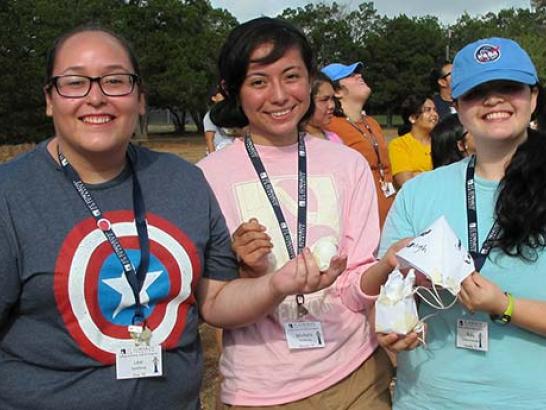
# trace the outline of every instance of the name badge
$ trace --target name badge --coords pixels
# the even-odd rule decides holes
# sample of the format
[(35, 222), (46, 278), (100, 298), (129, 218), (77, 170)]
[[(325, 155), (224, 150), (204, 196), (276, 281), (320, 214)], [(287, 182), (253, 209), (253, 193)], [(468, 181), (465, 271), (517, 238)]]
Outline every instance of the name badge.
[(284, 324), (286, 337), (289, 349), (298, 349), (321, 348), (325, 347), (325, 340), (323, 330), (320, 322), (316, 321), (305, 321), (301, 322), (289, 322)]
[(381, 189), (385, 197), (389, 197), (395, 194), (396, 192), (396, 190), (391, 182), (387, 182), (383, 181), (379, 184), (381, 185)]
[(461, 319), (457, 319), (457, 336), (456, 345), (458, 348), (462, 348), (479, 351), (488, 352), (488, 323), (484, 321)]
[(116, 354), (116, 377), (118, 380), (127, 379), (162, 376), (162, 353), (160, 345), (146, 346), (148, 345), (129, 345), (126, 347), (120, 348)]

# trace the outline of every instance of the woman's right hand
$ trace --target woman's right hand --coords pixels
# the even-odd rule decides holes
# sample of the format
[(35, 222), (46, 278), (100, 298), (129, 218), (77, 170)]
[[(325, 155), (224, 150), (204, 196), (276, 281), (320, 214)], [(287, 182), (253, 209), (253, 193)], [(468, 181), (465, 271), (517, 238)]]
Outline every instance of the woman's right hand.
[(389, 351), (394, 353), (398, 353), (402, 351), (412, 350), (418, 347), (421, 343), (416, 332), (411, 332), (406, 335), (400, 335), (396, 333), (376, 333), (377, 338), (379, 345)]
[(266, 232), (266, 227), (260, 224), (257, 219), (252, 218), (247, 222), (243, 222), (235, 231), (232, 236), (232, 248), (236, 255), (241, 265), (241, 277), (257, 277), (266, 273), (269, 267), (269, 263), (268, 256), (271, 252), (273, 245), (270, 237)]

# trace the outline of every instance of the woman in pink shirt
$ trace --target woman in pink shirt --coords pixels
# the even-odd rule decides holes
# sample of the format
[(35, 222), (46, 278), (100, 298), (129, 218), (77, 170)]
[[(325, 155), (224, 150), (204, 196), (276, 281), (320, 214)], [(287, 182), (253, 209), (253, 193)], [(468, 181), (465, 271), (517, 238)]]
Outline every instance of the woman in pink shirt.
[(222, 49), (219, 59), (220, 77), (224, 79), (225, 100), (214, 107), (211, 115), (216, 124), (244, 127), (248, 130), (245, 137), (199, 163), (217, 198), (232, 236), (234, 248), (240, 259), (242, 276), (260, 276), (274, 271), (301, 252), (312, 252), (321, 271), (329, 272), (334, 261), (346, 258), (348, 265), (332, 285), (318, 292), (288, 297), (261, 319), (249, 326), (225, 331), (220, 368), (223, 377), (221, 397), (225, 409), (318, 409), (390, 409), (391, 364), (383, 350), (379, 349), (368, 316), (380, 287), (394, 266), (392, 252), (379, 262), (373, 257), (379, 238), (379, 218), (373, 179), (369, 166), (358, 151), (298, 132), (301, 122), (309, 108), (311, 81), (315, 68), (312, 51), (304, 35), (286, 21), (263, 17), (244, 23), (232, 31)]

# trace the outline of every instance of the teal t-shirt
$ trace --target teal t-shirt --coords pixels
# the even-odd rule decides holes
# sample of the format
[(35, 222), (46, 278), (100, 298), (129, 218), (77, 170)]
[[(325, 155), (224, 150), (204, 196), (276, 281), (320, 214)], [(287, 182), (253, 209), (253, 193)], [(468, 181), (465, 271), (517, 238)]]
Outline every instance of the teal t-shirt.
[[(458, 302), (450, 310), (438, 311), (421, 302), (419, 309), (419, 318), (435, 313), (428, 321), (427, 346), (399, 354), (396, 388), (394, 398), (394, 409), (445, 410), (454, 409), (538, 409), (546, 406), (546, 338), (512, 325), (503, 326), (493, 323), (487, 314), (479, 312), (472, 315)], [(418, 235), (443, 214), (457, 235), (468, 248), (465, 185), (465, 178), (468, 158), (459, 162), (419, 176), (407, 182), (399, 193), (386, 221), (381, 242), (380, 254), (384, 254), (390, 245), (398, 239)], [(530, 263), (518, 258), (509, 257), (495, 249), (490, 254), (480, 273), (516, 298), (523, 298), (546, 301), (546, 252), (539, 252), (537, 262)], [(498, 182), (475, 178), (480, 248), (492, 225)], [(488, 326), (488, 352), (456, 348), (457, 323), (459, 319), (483, 320)], [(446, 291), (441, 291), (442, 300), (450, 302), (454, 297)]]

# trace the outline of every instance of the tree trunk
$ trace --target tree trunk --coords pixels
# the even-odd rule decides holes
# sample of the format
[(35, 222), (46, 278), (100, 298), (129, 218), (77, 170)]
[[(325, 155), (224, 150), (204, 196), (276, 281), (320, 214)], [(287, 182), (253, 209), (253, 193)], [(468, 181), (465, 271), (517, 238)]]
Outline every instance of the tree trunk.
[(139, 120), (136, 127), (133, 137), (134, 138), (138, 140), (144, 139), (148, 139), (148, 134), (147, 130), (148, 124), (148, 116), (149, 115), (145, 114), (141, 116), (139, 116)]
[(182, 133), (185, 133), (186, 131), (186, 111), (182, 109), (180, 118), (181, 124), (181, 129)]
[(393, 126), (393, 113), (391, 108), (388, 108), (387, 111), (386, 122), (387, 120), (387, 128), (392, 128)]
[(182, 122), (180, 117), (173, 107), (167, 107), (168, 110), (172, 116), (175, 127), (175, 131), (178, 132), (183, 132), (184, 128), (184, 123)]
[(196, 125), (197, 129), (198, 134), (202, 134), (204, 133), (203, 120), (204, 115), (201, 113), (197, 111), (191, 111), (190, 113), (193, 120)]

